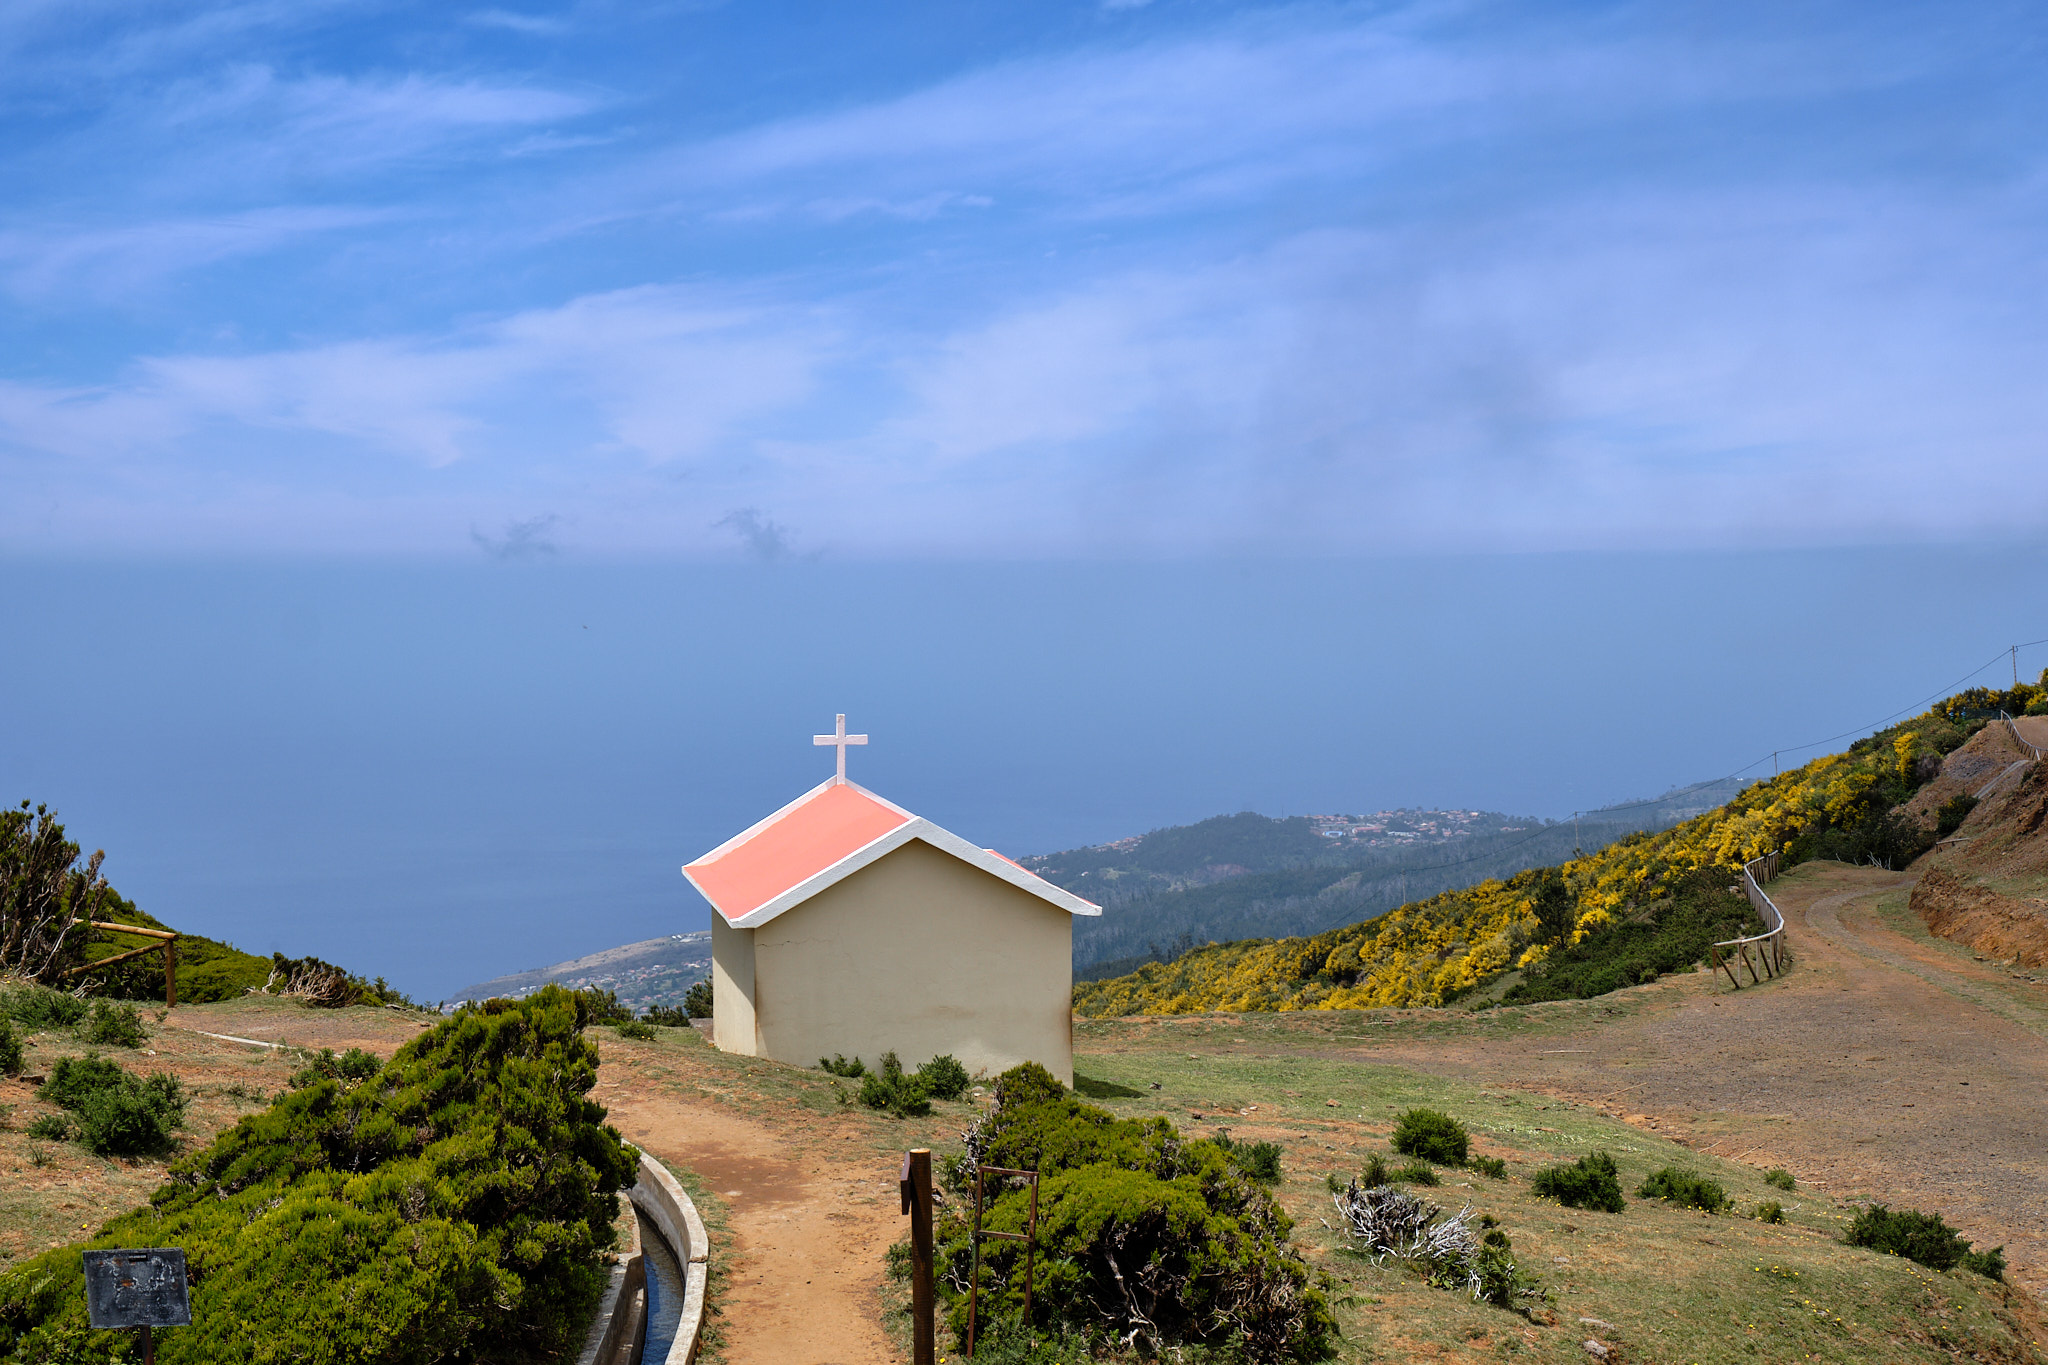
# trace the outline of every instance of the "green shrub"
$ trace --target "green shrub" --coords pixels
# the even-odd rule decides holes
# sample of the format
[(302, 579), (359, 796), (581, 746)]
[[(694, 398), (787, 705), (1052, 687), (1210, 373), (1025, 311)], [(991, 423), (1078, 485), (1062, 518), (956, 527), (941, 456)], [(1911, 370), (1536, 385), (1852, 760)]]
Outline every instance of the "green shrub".
[(620, 1002), (612, 989), (591, 987), (573, 992), (580, 1027), (595, 1025), (614, 1025), (632, 1021), (634, 1017), (632, 1010)]
[(964, 1066), (950, 1054), (942, 1054), (929, 1060), (917, 1069), (916, 1076), (926, 1093), (934, 1098), (951, 1101), (958, 1100), (968, 1089), (971, 1078)]
[(1874, 1203), (1861, 1209), (1842, 1237), (1847, 1244), (1901, 1256), (1940, 1272), (1962, 1265), (1992, 1278), (2002, 1278), (2005, 1268), (2002, 1247), (1981, 1253), (1972, 1251), (1970, 1243), (1938, 1216), (1910, 1210), (1890, 1210), (1886, 1205)]
[(1978, 803), (1977, 798), (1968, 794), (1959, 794), (1942, 805), (1937, 813), (1936, 838), (1946, 838), (1958, 829)]
[(136, 1005), (104, 999), (96, 999), (91, 1002), (86, 1020), (80, 1032), (87, 1044), (139, 1048), (147, 1039)]
[(1468, 1161), (1469, 1168), (1478, 1173), (1492, 1179), (1504, 1181), (1507, 1177), (1507, 1170), (1505, 1160), (1498, 1158), (1476, 1157)]
[[(633, 1178), (635, 1158), (586, 1095), (596, 1078), (597, 1047), (577, 1032), (579, 1013), (570, 994), (549, 986), (528, 999), (467, 1008), (406, 1044), (374, 1078), (351, 1085), (324, 1077), (237, 1123), (205, 1150), (180, 1159), (146, 1208), (113, 1221), (87, 1247), (181, 1245), (193, 1270), (193, 1327), (165, 1334), (157, 1348), (166, 1363), (270, 1359), (360, 1365), (550, 1358), (575, 1349), (606, 1278), (599, 1255), (612, 1244), (616, 1191)], [(51, 1250), (0, 1275), (0, 1359), (73, 1360), (63, 1345), (86, 1331), (80, 1246)]]
[(374, 1055), (358, 1047), (352, 1047), (338, 1056), (332, 1049), (323, 1048), (308, 1057), (308, 1064), (289, 1078), (288, 1085), (293, 1089), (302, 1089), (323, 1079), (351, 1082), (365, 1080), (379, 1071), (383, 1063)]
[(0, 1012), (31, 1032), (75, 1026), (87, 1016), (87, 1002), (79, 997), (26, 981), (15, 981), (0, 989)]
[(1710, 944), (1763, 930), (1746, 897), (1727, 890), (1739, 875), (1729, 868), (1705, 867), (1669, 879), (1661, 895), (1637, 913), (1596, 930), (1579, 943), (1562, 943), (1503, 995), (1503, 1004), (1518, 1004), (1591, 997), (1656, 979), (1658, 975), (1687, 970), (1707, 957)]
[(24, 1065), (24, 1058), (22, 1041), (11, 1020), (0, 1016), (0, 1075), (11, 1076), (20, 1074)]
[(1233, 1141), (1227, 1129), (1218, 1131), (1211, 1140), (1224, 1149), (1233, 1165), (1248, 1177), (1263, 1184), (1276, 1185), (1282, 1182), (1281, 1149), (1277, 1144), (1267, 1141), (1244, 1143)]
[[(954, 1332), (964, 1330), (971, 1259), (972, 1172), (976, 1163), (1041, 1171), (1034, 1325), (1049, 1333), (1118, 1338), (1153, 1357), (1192, 1346), (1239, 1354), (1257, 1362), (1321, 1359), (1331, 1352), (1336, 1325), (1314, 1275), (1290, 1243), (1292, 1223), (1267, 1190), (1232, 1164), (1229, 1152), (1213, 1141), (1183, 1138), (1164, 1118), (1122, 1119), (1070, 1095), (1045, 1069), (1029, 1062), (998, 1077), (995, 1104), (966, 1135), (964, 1160), (949, 1169), (953, 1187), (940, 1232), (938, 1280)], [(1012, 1241), (983, 1244), (982, 1322), (997, 1323), (1022, 1317), (1023, 1247)], [(1021, 1233), (1029, 1208), (1028, 1185), (1014, 1181), (990, 1182), (984, 1227)]]
[(1429, 1187), (1435, 1187), (1441, 1185), (1441, 1179), (1434, 1167), (1425, 1160), (1415, 1159), (1392, 1174), (1395, 1180), (1411, 1184)]
[(1785, 1215), (1782, 1205), (1779, 1201), (1772, 1200), (1759, 1203), (1753, 1216), (1758, 1220), (1769, 1224), (1781, 1224), (1785, 1222)]
[(641, 1041), (652, 1041), (657, 1037), (654, 1025), (644, 1021), (635, 1019), (628, 1019), (613, 1026), (620, 1037)]
[(882, 1109), (899, 1118), (928, 1116), (931, 1112), (929, 1097), (920, 1078), (905, 1073), (896, 1053), (892, 1050), (883, 1054), (879, 1071), (864, 1076), (859, 1094), (860, 1103), (872, 1108)]
[(1469, 1135), (1463, 1125), (1446, 1114), (1431, 1109), (1418, 1107), (1408, 1110), (1400, 1116), (1390, 1142), (1395, 1152), (1444, 1165), (1463, 1165), (1469, 1154)]
[(70, 1123), (63, 1115), (38, 1115), (26, 1128), (26, 1135), (33, 1139), (53, 1141), (64, 1141), (69, 1139), (72, 1132)]
[(81, 1058), (59, 1058), (37, 1097), (58, 1105), (72, 1114), (66, 1129), (88, 1150), (103, 1156), (159, 1155), (171, 1149), (175, 1130), (182, 1124), (186, 1100), (181, 1083), (168, 1072), (139, 1078), (108, 1059), (90, 1053)]
[(689, 1018), (714, 1018), (714, 990), (711, 980), (707, 979), (691, 985), (685, 995), (683, 1009)]
[(1359, 1179), (1360, 1186), (1367, 1189), (1376, 1188), (1391, 1183), (1394, 1178), (1384, 1157), (1375, 1151), (1368, 1158)]
[(830, 1060), (821, 1058), (819, 1064), (820, 1068), (833, 1075), (850, 1078), (859, 1078), (867, 1074), (865, 1066), (859, 1058), (848, 1059), (841, 1054), (837, 1054)]
[(1722, 1185), (1686, 1168), (1667, 1166), (1649, 1176), (1639, 1188), (1638, 1195), (1643, 1198), (1655, 1198), (1715, 1215), (1728, 1207), (1731, 1202)]
[(1796, 1181), (1790, 1173), (1782, 1168), (1773, 1168), (1765, 1173), (1763, 1178), (1765, 1183), (1770, 1186), (1788, 1192), (1794, 1190), (1796, 1186)]
[[(2007, 1267), (2003, 1252), (2005, 1248), (2001, 1246), (1985, 1252), (1968, 1251), (1959, 1260), (1958, 1265), (1962, 1268), (1995, 1280), (2003, 1280)], [(2030, 714), (2042, 714), (2039, 712), (2030, 712)]]
[(1578, 1159), (1575, 1163), (1550, 1166), (1538, 1172), (1531, 1182), (1531, 1192), (1539, 1196), (1555, 1198), (1561, 1205), (1619, 1213), (1625, 1208), (1615, 1163), (1608, 1153), (1601, 1151)]
[(643, 1011), (640, 1017), (643, 1022), (654, 1026), (671, 1028), (688, 1026), (693, 1016), (683, 1007), (656, 1004), (648, 1007)]

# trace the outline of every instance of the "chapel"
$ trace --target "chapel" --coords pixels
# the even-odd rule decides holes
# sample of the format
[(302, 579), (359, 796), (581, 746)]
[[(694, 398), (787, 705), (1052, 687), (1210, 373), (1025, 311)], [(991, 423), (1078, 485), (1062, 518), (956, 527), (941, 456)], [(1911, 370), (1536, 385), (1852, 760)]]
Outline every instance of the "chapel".
[(814, 744), (837, 747), (836, 775), (682, 869), (712, 906), (714, 1044), (722, 1050), (808, 1066), (840, 1053), (876, 1067), (883, 1052), (894, 1050), (907, 1069), (949, 1052), (970, 1071), (992, 1075), (1028, 1059), (1071, 1085), (1072, 918), (1099, 915), (1101, 908), (1052, 884), (991, 849), (982, 848), (846, 779), (846, 747), (867, 743), (867, 735), (848, 735), (841, 714), (832, 735), (814, 736)]

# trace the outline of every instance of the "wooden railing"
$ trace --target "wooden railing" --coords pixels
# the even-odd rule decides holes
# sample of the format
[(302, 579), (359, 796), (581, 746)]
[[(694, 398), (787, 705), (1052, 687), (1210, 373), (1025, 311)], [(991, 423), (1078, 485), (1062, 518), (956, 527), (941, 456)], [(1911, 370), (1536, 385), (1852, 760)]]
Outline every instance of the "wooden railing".
[(1775, 851), (1744, 864), (1742, 887), (1766, 928), (1765, 933), (1714, 944), (1709, 949), (1714, 970), (1726, 972), (1734, 987), (1739, 990), (1742, 986), (1735, 968), (1738, 964), (1747, 969), (1753, 984), (1781, 975), (1784, 969), (1784, 918), (1761, 884), (1775, 879), (1780, 869), (1781, 855)]

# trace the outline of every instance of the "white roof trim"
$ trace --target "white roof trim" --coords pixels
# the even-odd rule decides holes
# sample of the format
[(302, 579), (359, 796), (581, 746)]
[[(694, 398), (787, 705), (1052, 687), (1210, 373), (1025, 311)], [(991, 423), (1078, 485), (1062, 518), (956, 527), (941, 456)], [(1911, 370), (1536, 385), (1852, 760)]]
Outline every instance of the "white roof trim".
[[(726, 921), (734, 928), (757, 928), (916, 838), (1076, 916), (1100, 916), (1102, 907), (1077, 896), (991, 852), (981, 848), (921, 817), (911, 816), (906, 822), (745, 914)], [(818, 793), (813, 790), (697, 861), (710, 861)], [(687, 865), (682, 870), (699, 892), (710, 898)], [(908, 816), (908, 812), (861, 788), (864, 794)]]
[[(744, 843), (760, 832), (840, 783), (834, 778), (829, 778), (710, 851), (691, 861), (695, 863), (711, 862)], [(920, 817), (873, 792), (850, 781), (843, 784), (881, 805), (900, 814), (907, 820), (914, 820)]]

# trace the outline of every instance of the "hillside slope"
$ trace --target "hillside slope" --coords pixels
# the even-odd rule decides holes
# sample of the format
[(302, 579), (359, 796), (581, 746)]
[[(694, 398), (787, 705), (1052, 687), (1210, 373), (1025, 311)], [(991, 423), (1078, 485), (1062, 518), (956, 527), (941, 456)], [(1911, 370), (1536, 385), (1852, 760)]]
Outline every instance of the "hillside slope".
[(1942, 843), (1921, 862), (1923, 874), (1913, 892), (1911, 906), (1931, 932), (2018, 967), (2048, 967), (2048, 764), (2033, 762), (2018, 771), (2011, 767), (2020, 751), (2003, 726), (1989, 728), (1944, 764), (1944, 778), (1970, 748), (1984, 750), (1964, 772), (1986, 796), (1972, 807), (1950, 841)]
[(711, 965), (710, 931), (697, 931), (636, 942), (545, 967), (510, 974), (464, 988), (448, 997), (456, 1001), (523, 997), (551, 982), (572, 990), (595, 988), (613, 990), (621, 1003), (637, 1011), (656, 1005), (679, 1006), (690, 987), (708, 977)]
[(1075, 1007), (1086, 1015), (1436, 1005), (1518, 967), (1539, 978), (1552, 951), (1598, 939), (1620, 943), (1634, 932), (1627, 922), (1653, 923), (1674, 908), (1676, 891), (1708, 868), (1733, 874), (1746, 860), (1783, 848), (1790, 863), (1821, 857), (1900, 868), (1929, 848), (1959, 807), (1945, 803), (1930, 820), (1903, 806), (1940, 775), (1944, 760), (1990, 724), (1998, 708), (2019, 712), (2048, 694), (2048, 686), (2022, 685), (2006, 693), (1975, 688), (1833, 754), (1749, 787), (1725, 804), (1662, 832), (1631, 835), (1594, 854), (1407, 904), (1372, 921), (1308, 937), (1242, 941), (1198, 948), (1169, 963), (1152, 963), (1125, 977), (1077, 985)]
[(1719, 804), (1738, 789), (1731, 783), (1707, 783), (1588, 814), (1577, 823), (1472, 810), (1401, 809), (1362, 816), (1266, 817), (1247, 811), (1088, 848), (1025, 858), (1024, 865), (1052, 882), (1102, 904), (1110, 913), (1075, 924), (1074, 956), (1077, 975), (1086, 978), (1121, 975), (1147, 962), (1172, 959), (1194, 944), (1247, 937), (1313, 934), (1378, 915), (1406, 902), (1571, 856), (1575, 847), (1598, 849), (1633, 831), (1662, 828)]

